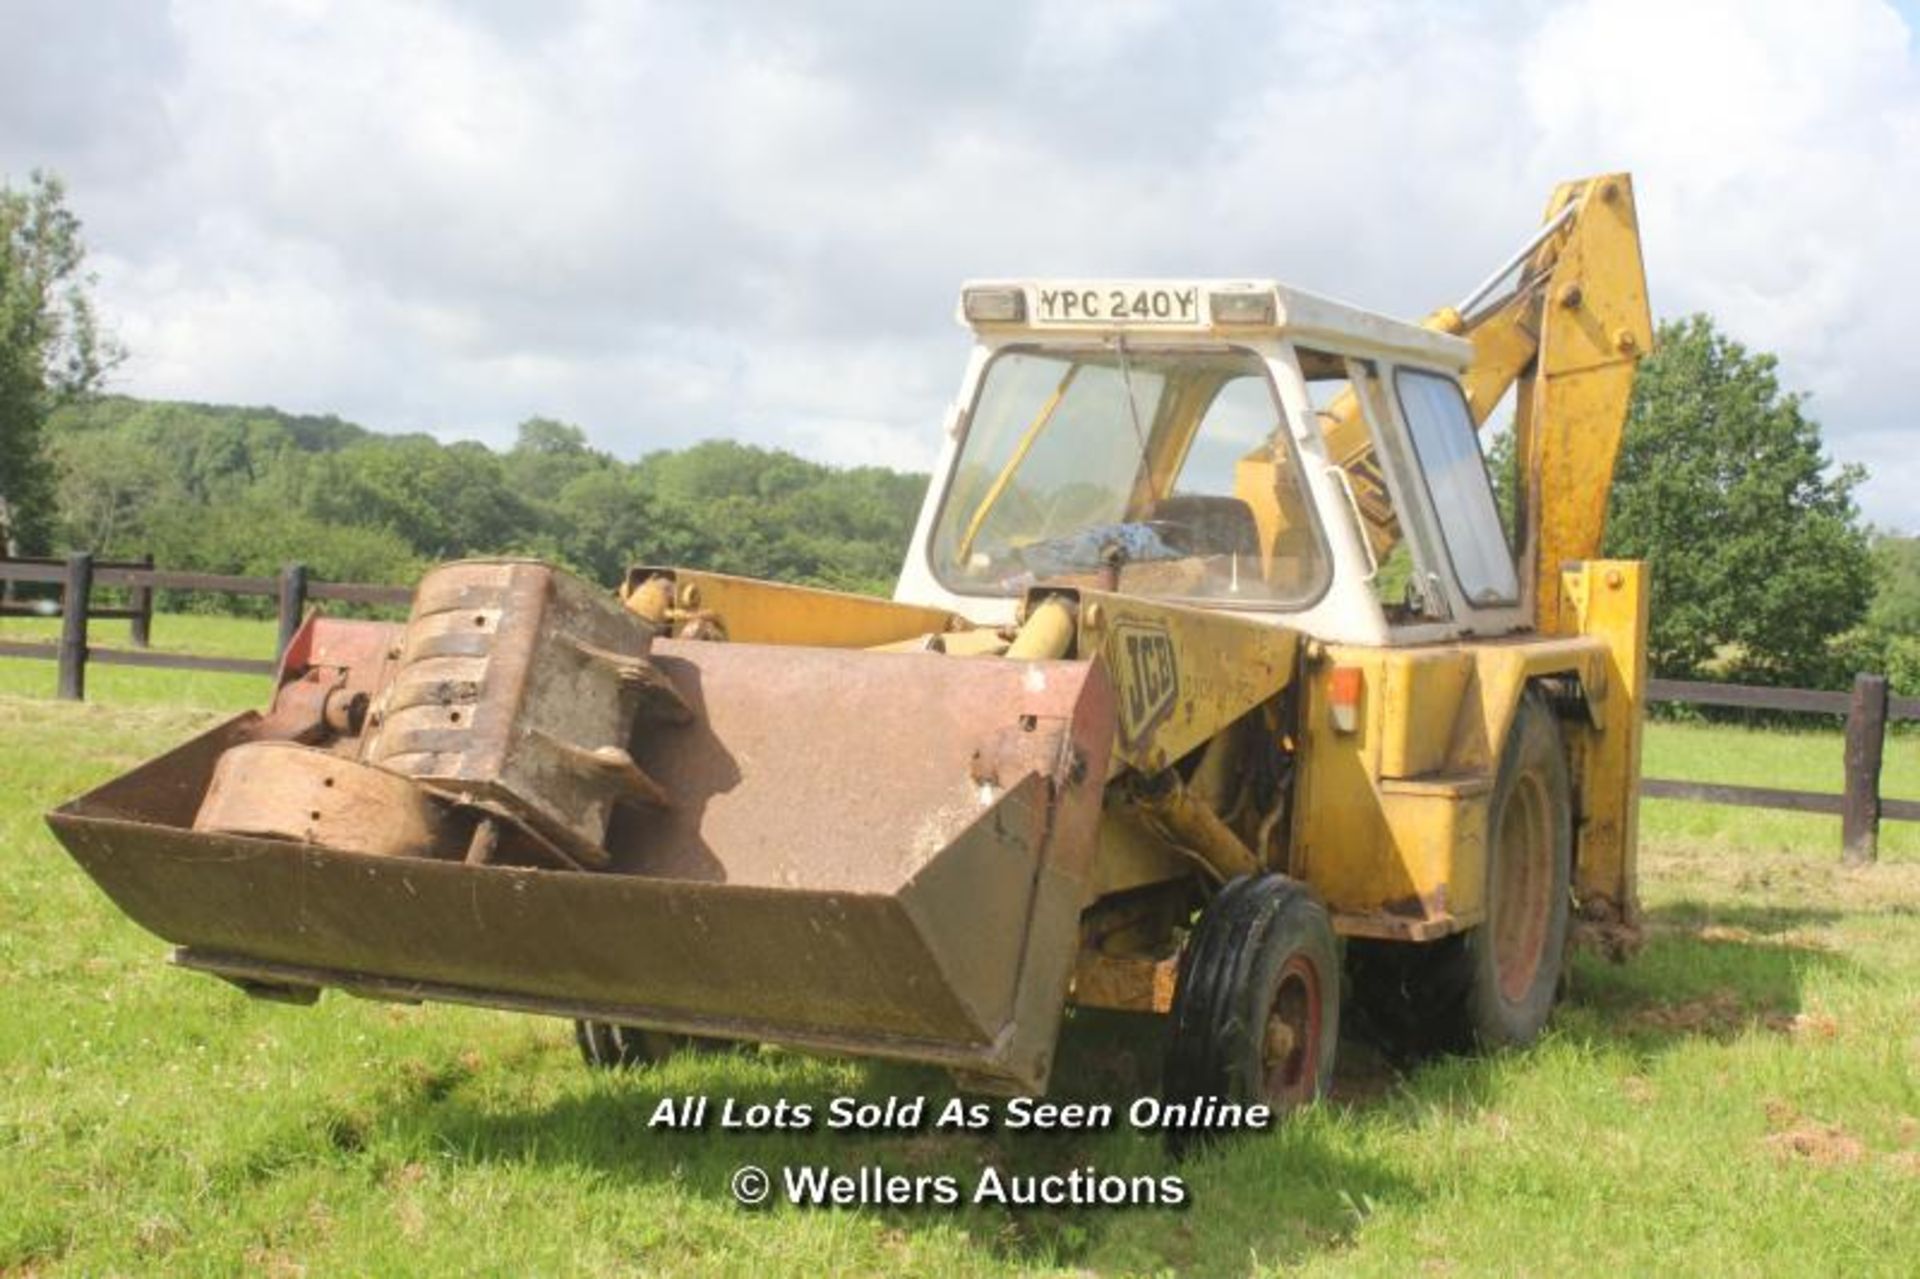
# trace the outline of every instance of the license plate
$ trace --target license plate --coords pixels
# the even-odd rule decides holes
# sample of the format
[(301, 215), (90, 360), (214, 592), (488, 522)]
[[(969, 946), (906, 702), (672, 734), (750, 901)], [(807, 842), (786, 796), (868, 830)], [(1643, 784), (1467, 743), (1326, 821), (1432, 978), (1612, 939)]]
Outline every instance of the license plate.
[(1170, 325), (1193, 324), (1199, 320), (1197, 287), (1093, 287), (1043, 287), (1036, 289), (1037, 319), (1044, 323), (1096, 323)]

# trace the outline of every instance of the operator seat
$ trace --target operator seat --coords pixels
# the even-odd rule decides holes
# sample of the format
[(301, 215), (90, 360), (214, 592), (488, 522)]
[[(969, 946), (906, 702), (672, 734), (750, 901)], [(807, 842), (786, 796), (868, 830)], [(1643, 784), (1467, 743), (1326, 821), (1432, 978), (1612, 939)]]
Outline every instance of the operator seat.
[(1147, 521), (1159, 526), (1162, 537), (1172, 547), (1189, 556), (1234, 555), (1256, 557), (1260, 555), (1258, 526), (1252, 508), (1243, 500), (1229, 496), (1174, 493), (1158, 500), (1147, 513)]

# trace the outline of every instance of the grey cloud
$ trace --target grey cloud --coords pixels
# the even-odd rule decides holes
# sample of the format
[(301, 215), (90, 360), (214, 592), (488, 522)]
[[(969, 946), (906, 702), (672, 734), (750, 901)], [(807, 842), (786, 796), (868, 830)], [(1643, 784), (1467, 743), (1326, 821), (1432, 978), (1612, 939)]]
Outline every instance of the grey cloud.
[[(1811, 385), (1837, 453), (1867, 458), (1870, 443), (1905, 426), (1895, 406), (1914, 397), (1903, 354), (1912, 326), (1877, 305), (1920, 174), (1890, 141), (1920, 142), (1911, 47), (1892, 11), (1849, 0), (1815, 16), (1795, 6), (1001, 1), (960, 6), (581, 1), (568, 6), (181, 1), (170, 10), (50, 5), (8, 10), (33, 45), (0, 33), (0, 168), (67, 171), (134, 359), (128, 390), (333, 409), (373, 424), (502, 438), (535, 411), (579, 420), (601, 444), (633, 453), (705, 435), (743, 434), (840, 461), (924, 459), (965, 346), (950, 320), (955, 285), (966, 276), (1025, 273), (1270, 274), (1397, 314), (1416, 315), (1454, 298), (1526, 233), (1553, 181), (1595, 168), (1634, 167), (1638, 173), (1656, 301), (1665, 313), (1704, 307), (1754, 343), (1780, 349), (1789, 385)], [(1899, 449), (1872, 443), (1874, 515), (1897, 521)], [(1877, 222), (1858, 194), (1864, 173), (1890, 188)], [(1810, 190), (1782, 192), (1782, 172), (1807, 173)]]

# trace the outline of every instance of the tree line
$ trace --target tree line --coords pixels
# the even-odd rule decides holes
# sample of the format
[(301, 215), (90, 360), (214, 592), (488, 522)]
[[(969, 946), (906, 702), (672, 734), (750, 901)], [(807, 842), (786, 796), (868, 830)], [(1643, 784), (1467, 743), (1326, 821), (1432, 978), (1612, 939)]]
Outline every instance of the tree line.
[(477, 442), (378, 434), (332, 417), (299, 416), (268, 409), (145, 401), (112, 395), (62, 407), (48, 419), (47, 442), (55, 475), (53, 541), (114, 556), (151, 552), (167, 568), (262, 576), (295, 559), (332, 580), (410, 582), (431, 562), (469, 556), (521, 553), (555, 562), (610, 585), (632, 564), (680, 564), (863, 592), (889, 592), (927, 480), (875, 467), (834, 469), (775, 450), (715, 441), (626, 461), (589, 446), (579, 428), (543, 417), (521, 423), (514, 446), (499, 452)]

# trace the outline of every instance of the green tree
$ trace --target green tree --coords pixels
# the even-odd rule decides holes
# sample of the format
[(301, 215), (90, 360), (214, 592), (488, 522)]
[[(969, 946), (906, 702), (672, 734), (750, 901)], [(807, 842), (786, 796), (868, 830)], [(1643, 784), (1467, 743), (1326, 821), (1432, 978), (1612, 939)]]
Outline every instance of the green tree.
[(320, 459), (304, 471), (302, 505), (305, 512), (327, 523), (384, 528), (394, 533), (428, 559), (443, 559), (518, 550), (539, 534), (539, 521), (530, 497), (510, 486), (501, 457), (472, 440), (443, 444), (423, 435), (393, 438), (373, 437)]
[(1869, 616), (1869, 625), (1878, 630), (1920, 638), (1920, 537), (1881, 534), (1874, 539), (1874, 555), (1880, 574), (1880, 582)]
[(549, 418), (533, 417), (520, 423), (514, 447), (504, 455), (507, 479), (515, 491), (535, 501), (550, 500), (577, 478), (605, 470), (612, 459), (588, 447), (584, 433), (578, 427)]
[(111, 434), (99, 439), (64, 436), (54, 438), (51, 451), (56, 465), (60, 539), (65, 545), (90, 548), (109, 555), (141, 553), (147, 516), (156, 506), (177, 502), (184, 496), (167, 471), (159, 452), (141, 441)]
[(85, 254), (79, 219), (66, 207), (64, 188), (56, 177), (36, 170), (24, 191), (0, 184), (0, 546), (12, 553), (44, 549), (56, 514), (53, 471), (44, 446), (44, 423), (55, 408), (95, 390), (119, 356), (118, 349), (101, 335), (89, 295), (93, 280), (84, 270)]
[(1819, 424), (1805, 413), (1803, 397), (1779, 388), (1774, 356), (1749, 351), (1719, 332), (1707, 316), (1662, 323), (1653, 353), (1640, 366), (1611, 499), (1606, 545), (1609, 555), (1649, 560), (1653, 579), (1651, 659), (1658, 674), (1685, 678), (1711, 673), (1758, 683), (1828, 683), (1843, 675), (1831, 641), (1863, 621), (1874, 594), (1875, 572), (1868, 538), (1852, 496), (1865, 471), (1855, 466), (1834, 467), (1823, 451)]
[[(331, 523), (291, 508), (265, 491), (241, 495), (207, 506), (183, 501), (157, 505), (147, 514), (139, 548), (152, 551), (158, 564), (171, 569), (270, 577), (291, 561), (305, 562), (316, 576), (326, 580), (412, 584), (429, 562), (388, 529)], [(163, 609), (187, 608), (259, 614), (271, 612), (270, 600), (212, 594), (183, 597), (167, 591), (159, 602)]]

